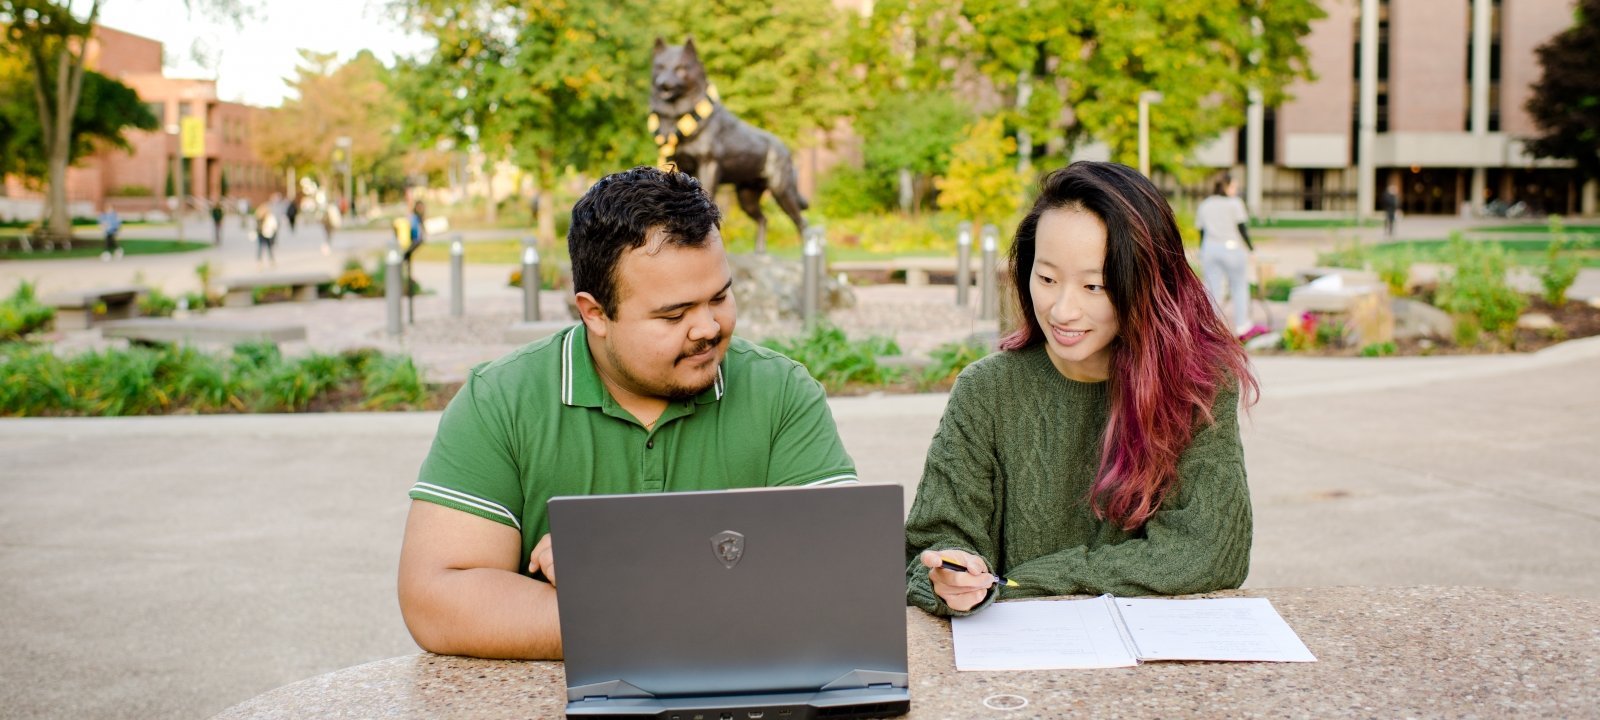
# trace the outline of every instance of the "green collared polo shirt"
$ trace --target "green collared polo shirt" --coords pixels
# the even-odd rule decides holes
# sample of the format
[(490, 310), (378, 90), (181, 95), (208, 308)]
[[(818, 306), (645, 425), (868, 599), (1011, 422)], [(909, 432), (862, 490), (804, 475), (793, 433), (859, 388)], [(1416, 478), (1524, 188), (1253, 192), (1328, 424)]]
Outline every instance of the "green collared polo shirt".
[(823, 390), (802, 365), (778, 353), (734, 337), (713, 386), (692, 399), (671, 403), (650, 431), (623, 409), (606, 389), (594, 365), (582, 323), (473, 369), (463, 387), (444, 411), (432, 447), (408, 496), (476, 515), (518, 529), (522, 537), (522, 569), (536, 541), (549, 531), (545, 501), (558, 496), (706, 490), (770, 486), (819, 485), (856, 481), (856, 471), (839, 438)]

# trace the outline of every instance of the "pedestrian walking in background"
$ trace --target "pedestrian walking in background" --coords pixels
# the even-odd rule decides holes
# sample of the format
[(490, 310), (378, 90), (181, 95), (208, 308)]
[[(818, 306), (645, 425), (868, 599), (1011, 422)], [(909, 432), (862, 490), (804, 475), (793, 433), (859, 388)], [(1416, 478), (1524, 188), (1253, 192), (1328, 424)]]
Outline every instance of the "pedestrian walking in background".
[(296, 232), (296, 222), (299, 212), (299, 201), (298, 194), (291, 194), (287, 205), (285, 209), (285, 215), (292, 235)]
[(337, 204), (329, 203), (324, 208), (321, 219), (325, 235), (321, 250), (324, 255), (331, 255), (332, 249), (331, 243), (334, 232), (340, 225), (341, 217)]
[[(1200, 253), (1204, 284), (1219, 312), (1228, 318), (1236, 336), (1242, 336), (1250, 332), (1248, 267), (1249, 254), (1254, 248), (1248, 236), (1248, 213), (1243, 201), (1237, 197), (1237, 184), (1231, 177), (1225, 176), (1215, 183), (1213, 194), (1202, 201), (1196, 211), (1196, 221), (1202, 236)], [(1228, 313), (1223, 299), (1225, 294), (1230, 296), (1232, 313)]]
[(1381, 205), (1384, 212), (1385, 235), (1392, 238), (1395, 230), (1399, 201), (1395, 186), (1390, 185), (1385, 191), (1381, 199)]
[(246, 198), (240, 197), (237, 202), (237, 209), (242, 230), (249, 230), (252, 217), (250, 205), (250, 201)]
[(257, 260), (259, 270), (262, 266), (263, 254), (270, 265), (275, 268), (274, 244), (279, 227), (276, 215), (273, 211), (273, 202), (267, 202), (258, 207), (255, 214), (258, 245)]
[(104, 249), (101, 255), (102, 261), (108, 261), (114, 258), (122, 258), (123, 252), (117, 238), (122, 222), (118, 213), (108, 202), (104, 207), (103, 211), (99, 218), (99, 224), (104, 236)]
[(419, 200), (414, 203), (409, 219), (409, 237), (410, 243), (405, 254), (408, 259), (426, 239), (425, 219), (425, 205)]
[(210, 214), (213, 222), (214, 234), (214, 245), (220, 245), (222, 234), (222, 226), (225, 213), (223, 207), (221, 198), (217, 198), (211, 203)]

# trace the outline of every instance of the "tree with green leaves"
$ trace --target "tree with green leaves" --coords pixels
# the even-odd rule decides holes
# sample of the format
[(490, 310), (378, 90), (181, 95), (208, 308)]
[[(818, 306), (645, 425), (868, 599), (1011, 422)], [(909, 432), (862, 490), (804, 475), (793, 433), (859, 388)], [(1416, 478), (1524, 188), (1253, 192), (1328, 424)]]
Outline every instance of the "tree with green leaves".
[[(38, 110), (34, 79), (24, 57), (0, 56), (0, 174), (14, 174), (31, 186), (46, 186), (51, 178), (51, 156), (47, 153), (46, 130)], [(81, 97), (70, 122), (70, 143), (65, 160), (68, 165), (103, 148), (132, 149), (124, 134), (128, 129), (156, 130), (159, 122), (133, 89), (116, 80), (90, 70), (82, 75)]]
[(5, 41), (27, 59), (32, 81), (40, 143), (46, 166), (46, 206), (44, 234), (55, 237), (71, 237), (71, 228), (66, 197), (66, 174), (75, 140), (72, 121), (77, 111), (85, 80), (84, 55), (87, 49), (91, 29), (98, 18), (100, 0), (91, 0), (86, 20), (74, 15), (71, 0), (62, 5), (48, 0), (0, 0), (0, 27), (4, 27)]
[[(827, 131), (858, 109), (850, 84), (839, 80), (845, 69), (843, 45), (847, 28), (843, 15), (830, 0), (789, 0), (778, 4), (768, 0), (667, 0), (649, 5), (649, 26), (669, 44), (680, 44), (692, 35), (711, 82), (715, 84), (726, 107), (746, 122), (773, 133), (792, 146), (814, 145), (816, 130)], [(638, 72), (647, 72), (648, 64)]]
[(1137, 150), (1137, 102), (1140, 92), (1158, 90), (1166, 96), (1151, 132), (1153, 166), (1170, 173), (1184, 173), (1184, 158), (1193, 148), (1242, 123), (1250, 89), (1260, 90), (1267, 105), (1279, 104), (1290, 81), (1308, 75), (1308, 54), (1299, 42), (1309, 31), (1309, 22), (1324, 15), (1313, 0), (1035, 0), (966, 0), (936, 4), (923, 0), (882, 0), (852, 28), (852, 59), (865, 71), (867, 86), (875, 95), (904, 90), (944, 89), (966, 97), (990, 98), (980, 111), (1001, 117), (1021, 142), (1021, 166), (1040, 149), (1054, 158), (1066, 158), (1075, 146), (1092, 138), (1110, 144), (1114, 158), (1132, 164)]
[(435, 40), (432, 57), (405, 66), (401, 94), (408, 108), (406, 134), (415, 142), (432, 147), (441, 140), (461, 150), (476, 149), (488, 165), (506, 158), (530, 172), (541, 190), (538, 235), (541, 245), (555, 242), (553, 193), (558, 177), (569, 168), (584, 172), (649, 162), (655, 151), (642, 125), (647, 114), (649, 52), (645, 4), (636, 0), (612, 3), (589, 0), (489, 0), (464, 6), (450, 0), (403, 0), (410, 25)]
[(898, 175), (901, 211), (911, 211), (917, 207), (927, 185), (932, 178), (943, 175), (950, 161), (953, 147), (963, 139), (975, 115), (970, 105), (945, 92), (937, 91), (919, 92), (908, 91), (890, 94), (860, 116), (856, 128), (863, 138), (863, 158), (866, 169), (876, 175)]
[(1600, 0), (1578, 0), (1573, 25), (1535, 50), (1543, 71), (1525, 107), (1543, 133), (1527, 145), (1534, 156), (1572, 159), (1585, 178), (1600, 180), (1600, 74), (1594, 70), (1600, 63)]

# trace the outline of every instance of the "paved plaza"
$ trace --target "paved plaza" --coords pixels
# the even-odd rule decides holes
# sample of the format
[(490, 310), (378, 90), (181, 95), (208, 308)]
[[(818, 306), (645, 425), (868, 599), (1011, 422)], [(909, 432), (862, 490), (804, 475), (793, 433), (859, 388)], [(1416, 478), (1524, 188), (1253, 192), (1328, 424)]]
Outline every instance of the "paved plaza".
[[(438, 413), (0, 420), (0, 576), (6, 578), (0, 597), (0, 707), (6, 717), (204, 717), (283, 684), (376, 659), (417, 651), (400, 621), (394, 579), (409, 487), (438, 422)], [(1524, 355), (1372, 359), (1268, 357), (1256, 361), (1265, 392), (1242, 426), (1257, 527), (1248, 587), (1471, 585), (1600, 600), (1600, 337)], [(835, 398), (830, 404), (864, 482), (900, 484), (911, 498), (946, 396), (934, 394)], [(193, 266), (204, 259), (253, 273), (253, 249), (240, 234), (203, 253), (100, 261), (39, 261), (0, 264), (0, 291), (9, 292), (18, 277), (37, 279), (41, 292), (127, 282), (134, 271), (171, 292), (194, 290)], [(433, 374), (450, 374), (510, 347), (477, 342), (384, 339), (382, 301), (324, 301), (227, 312), (281, 313), (305, 319), (316, 348), (363, 343), (416, 353)], [(373, 252), (387, 240), (379, 231), (347, 233), (331, 257), (317, 251), (321, 231), (304, 230), (280, 246), (279, 270), (335, 271), (344, 252)], [(485, 337), (518, 306), (501, 267), (469, 267), (468, 311), (486, 323)], [(1288, 264), (1308, 264), (1323, 237), (1288, 235), (1268, 246)], [(418, 303), (418, 324), (438, 333), (447, 306), (437, 296)], [(431, 288), (445, 289), (444, 266), (421, 266), (417, 275)], [(911, 304), (928, 300), (907, 291), (882, 289), (876, 301)], [(1586, 271), (1573, 296), (1600, 296), (1600, 279)], [(93, 346), (94, 338), (75, 335), (62, 343)]]

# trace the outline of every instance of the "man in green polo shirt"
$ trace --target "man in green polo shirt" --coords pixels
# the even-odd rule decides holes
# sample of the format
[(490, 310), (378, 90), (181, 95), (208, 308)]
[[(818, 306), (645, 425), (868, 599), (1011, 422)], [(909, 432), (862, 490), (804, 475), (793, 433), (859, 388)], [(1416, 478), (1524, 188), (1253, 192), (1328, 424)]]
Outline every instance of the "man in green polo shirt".
[(581, 323), (475, 369), (444, 413), (434, 441), (413, 488), (399, 571), (399, 600), (407, 626), (420, 646), (431, 652), (499, 658), (560, 658), (562, 653), (556, 599), (556, 579), (545, 505), (554, 496), (677, 491), (855, 482), (855, 467), (843, 448), (820, 386), (799, 363), (733, 336), (736, 315), (729, 268), (719, 232), (720, 212), (692, 175), (640, 167), (600, 179), (574, 207), (568, 240)]

